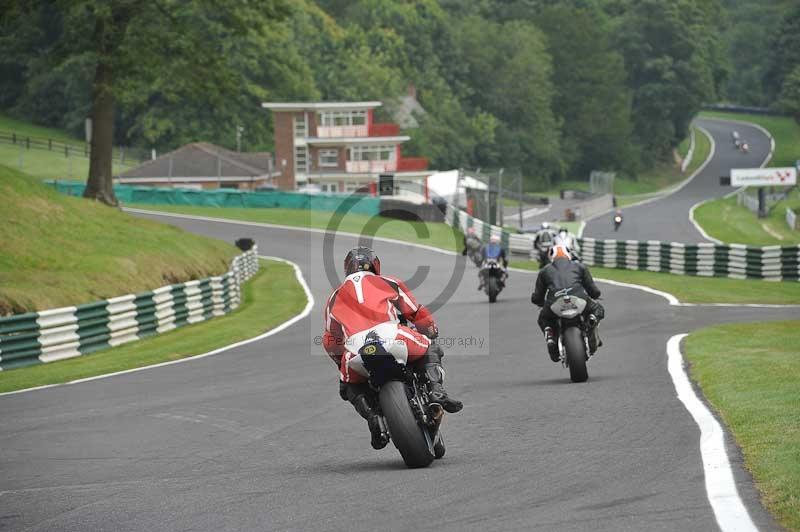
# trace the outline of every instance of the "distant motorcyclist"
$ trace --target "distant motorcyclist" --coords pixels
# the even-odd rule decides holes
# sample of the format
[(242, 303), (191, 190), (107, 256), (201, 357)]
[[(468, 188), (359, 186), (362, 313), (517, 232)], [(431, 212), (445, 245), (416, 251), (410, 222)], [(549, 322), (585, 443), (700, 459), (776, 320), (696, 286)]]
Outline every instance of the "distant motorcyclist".
[[(448, 412), (459, 412), (463, 404), (448, 395), (443, 386), (444, 371), (441, 364), (443, 352), (439, 345), (430, 341), (438, 336), (438, 330), (433, 317), (426, 307), (419, 304), (402, 280), (381, 275), (379, 259), (369, 247), (358, 247), (349, 251), (344, 260), (345, 281), (330, 295), (324, 310), (324, 328), (322, 346), (340, 370), (340, 396), (351, 403), (355, 409), (368, 423), (373, 449), (384, 448), (390, 439), (385, 421), (376, 410), (376, 398), (368, 383), (369, 374), (364, 365), (359, 352), (370, 337), (378, 336), (387, 352), (402, 360), (422, 376), (429, 387), (431, 397)], [(403, 324), (413, 323), (415, 330)]]
[(617, 209), (613, 219), (614, 229), (615, 233), (619, 228), (623, 221), (622, 209)]
[(548, 260), (548, 252), (554, 241), (557, 234), (554, 228), (552, 228), (548, 222), (542, 222), (541, 226), (534, 239), (533, 245), (535, 250), (538, 252), (538, 259), (540, 268), (544, 267)]
[(566, 227), (561, 227), (554, 241), (554, 245), (565, 245), (569, 250), (573, 260), (580, 260), (580, 247), (576, 236), (570, 232)]
[[(508, 263), (506, 252), (502, 244), (500, 236), (496, 235), (491, 235), (488, 243), (481, 249), (482, 257), (482, 262), (488, 259), (494, 259), (501, 263), (502, 263), (504, 271), (503, 274), (503, 281), (504, 283), (508, 275), (507, 271)], [(480, 282), (478, 290), (482, 290), (484, 285), (484, 278), (481, 272), (479, 272)]]
[(601, 293), (593, 280), (588, 268), (583, 264), (572, 260), (569, 249), (562, 245), (556, 245), (550, 249), (550, 263), (538, 273), (534, 291), (531, 296), (531, 302), (542, 308), (538, 318), (538, 323), (545, 336), (548, 352), (552, 361), (556, 362), (560, 361), (560, 355), (558, 347), (558, 317), (550, 310), (550, 305), (555, 299), (555, 293), (565, 289), (570, 289), (572, 294), (576, 294), (586, 300), (587, 304), (583, 313), (584, 318), (591, 329), (588, 334), (590, 352), (594, 353), (600, 344), (596, 332), (597, 325), (605, 316), (604, 308), (595, 299), (599, 298)]
[(488, 258), (498, 259), (503, 263), (503, 267), (507, 269), (508, 263), (505, 249), (502, 244), (501, 237), (498, 235), (491, 235), (488, 244), (483, 247), (482, 252), (482, 257), (485, 261)]
[(477, 235), (474, 227), (468, 227), (466, 233), (463, 238), (463, 246), (462, 255), (466, 256), (470, 250), (475, 249), (480, 249), (482, 243), (480, 239)]

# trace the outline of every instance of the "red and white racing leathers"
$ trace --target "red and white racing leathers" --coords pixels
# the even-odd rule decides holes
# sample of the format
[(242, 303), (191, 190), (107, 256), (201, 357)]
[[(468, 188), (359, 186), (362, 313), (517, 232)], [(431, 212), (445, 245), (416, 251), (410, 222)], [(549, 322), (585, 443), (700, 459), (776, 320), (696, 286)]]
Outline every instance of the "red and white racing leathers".
[(400, 324), (400, 317), (414, 324), (419, 331), (424, 331), (435, 337), (436, 327), (431, 313), (416, 301), (404, 282), (390, 277), (377, 275), (370, 272), (358, 272), (348, 276), (329, 298), (324, 311), (324, 321), (325, 327), (322, 344), (325, 350), (340, 369), (340, 379), (345, 382), (356, 383), (366, 382), (368, 374), (358, 353), (365, 343), (368, 334), (374, 332), (382, 339), (384, 348), (403, 363), (411, 363), (424, 356), (430, 345), (430, 339), (419, 332)]

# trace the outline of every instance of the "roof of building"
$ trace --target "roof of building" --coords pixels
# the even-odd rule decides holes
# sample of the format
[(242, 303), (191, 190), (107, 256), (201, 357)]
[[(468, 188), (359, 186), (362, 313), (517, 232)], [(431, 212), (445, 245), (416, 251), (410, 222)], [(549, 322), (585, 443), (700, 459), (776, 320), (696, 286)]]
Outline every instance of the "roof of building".
[(271, 169), (271, 154), (267, 152), (256, 152), (244, 153), (236, 152), (205, 142), (190, 143), (120, 174), (121, 178), (192, 177), (255, 177), (269, 174)]
[(286, 103), (280, 102), (263, 102), (262, 107), (276, 111), (301, 111), (312, 110), (316, 111), (323, 110), (343, 110), (370, 109), (382, 106), (382, 102), (378, 101), (364, 101), (360, 102), (290, 102)]

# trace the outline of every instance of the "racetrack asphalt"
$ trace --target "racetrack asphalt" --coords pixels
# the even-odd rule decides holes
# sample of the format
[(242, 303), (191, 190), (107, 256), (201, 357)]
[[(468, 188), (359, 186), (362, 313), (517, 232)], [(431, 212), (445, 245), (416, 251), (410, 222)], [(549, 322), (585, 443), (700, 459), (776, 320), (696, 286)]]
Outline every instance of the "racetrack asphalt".
[[(336, 369), (313, 340), (321, 331), (322, 306), (331, 289), (323, 265), (327, 260), (338, 272), (344, 252), (355, 244), (354, 237), (337, 235), (330, 258), (323, 256), (324, 238), (319, 233), (150, 215), (146, 216), (229, 241), (242, 236), (254, 237), (262, 254), (284, 257), (300, 265), (316, 301), (312, 314), (277, 335), (218, 355), (83, 383), (0, 397), (0, 530), (216, 530), (566, 530), (715, 530), (716, 522), (705, 492), (698, 428), (677, 397), (667, 369), (666, 343), (671, 336), (715, 323), (800, 318), (800, 309), (695, 307), (671, 307), (663, 297), (628, 288), (601, 284), (607, 316), (601, 327), (605, 345), (589, 363), (589, 382), (572, 385), (565, 369), (549, 360), (535, 322), (537, 311), (528, 301), (535, 274), (515, 272), (494, 306), (477, 289), (476, 271), (463, 258), (397, 243), (374, 242), (386, 273), (408, 279), (419, 300), (432, 306), (445, 339), (447, 388), (466, 405), (461, 413), (447, 416), (444, 427), (448, 455), (425, 470), (406, 470), (394, 446), (372, 451), (365, 422), (338, 397)], [(778, 528), (761, 505), (736, 447), (727, 441), (740, 494), (755, 521), (764, 531)], [(451, 295), (441, 293), (451, 280), (455, 288)], [(416, 266), (430, 268), (422, 281)]]
[[(656, 200), (622, 209), (624, 221), (617, 232), (613, 230), (613, 211), (588, 221), (583, 236), (601, 239), (634, 240), (655, 240), (688, 243), (709, 242), (688, 219), (692, 207), (703, 200), (721, 197), (735, 190), (732, 186), (720, 186), (720, 176), (730, 176), (730, 168), (758, 168), (770, 152), (770, 139), (759, 129), (751, 125), (723, 120), (702, 118), (695, 120), (695, 124), (707, 130), (714, 139), (715, 149), (712, 159), (689, 183), (674, 193)], [(750, 150), (746, 154), (737, 150), (733, 144), (731, 134), (734, 130), (739, 132), (741, 138), (748, 142)]]

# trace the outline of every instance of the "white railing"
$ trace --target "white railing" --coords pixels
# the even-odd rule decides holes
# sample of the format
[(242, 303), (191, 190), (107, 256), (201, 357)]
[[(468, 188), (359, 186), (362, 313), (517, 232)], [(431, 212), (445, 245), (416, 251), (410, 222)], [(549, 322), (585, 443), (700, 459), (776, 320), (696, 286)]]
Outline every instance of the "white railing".
[(397, 169), (397, 161), (371, 161), (346, 161), (346, 171), (350, 173), (370, 173), (393, 172)]
[(746, 189), (742, 188), (737, 193), (737, 205), (743, 205), (750, 210), (755, 213), (759, 213), (759, 202), (757, 197), (752, 196), (747, 193)]
[(317, 137), (322, 138), (358, 137), (368, 137), (368, 125), (355, 125), (353, 126), (317, 126)]
[(797, 220), (797, 214), (791, 209), (787, 207), (786, 210), (786, 221), (791, 230), (799, 230)]

